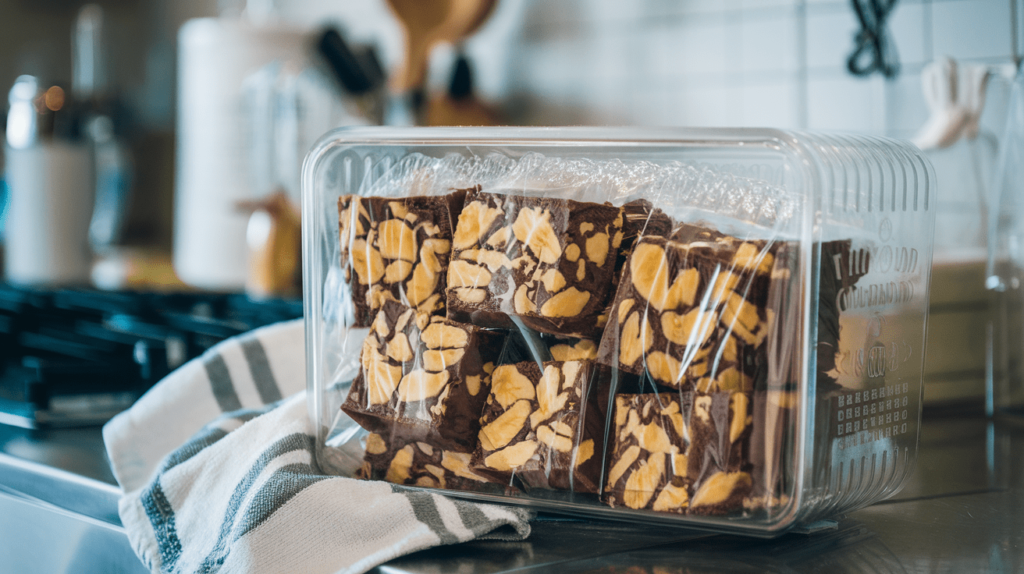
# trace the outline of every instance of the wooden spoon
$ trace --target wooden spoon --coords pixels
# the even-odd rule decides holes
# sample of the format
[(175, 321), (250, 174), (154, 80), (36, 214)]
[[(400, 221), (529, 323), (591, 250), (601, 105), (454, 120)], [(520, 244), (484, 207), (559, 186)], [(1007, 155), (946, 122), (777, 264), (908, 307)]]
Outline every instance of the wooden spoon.
[(392, 77), (391, 84), (392, 90), (397, 93), (406, 93), (423, 87), (431, 47), (436, 41), (437, 34), (445, 27), (452, 10), (455, 0), (388, 0), (388, 4), (402, 25), (405, 35), (405, 59)]
[(430, 52), (434, 45), (440, 42), (458, 43), (479, 28), (493, 10), (497, 0), (388, 0), (388, 4), (402, 25), (405, 33), (406, 49), (404, 62), (392, 77), (391, 85), (393, 92), (402, 93), (418, 90), (424, 85)]
[(483, 23), (494, 9), (498, 0), (454, 0), (451, 11), (444, 25), (438, 32), (437, 41), (457, 44), (475, 32)]

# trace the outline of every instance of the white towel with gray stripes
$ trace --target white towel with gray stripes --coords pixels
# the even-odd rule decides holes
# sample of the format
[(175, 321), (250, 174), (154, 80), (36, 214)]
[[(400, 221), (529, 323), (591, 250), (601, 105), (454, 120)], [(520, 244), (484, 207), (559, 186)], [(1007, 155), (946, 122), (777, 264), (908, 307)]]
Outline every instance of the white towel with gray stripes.
[(425, 548), (483, 538), (519, 540), (529, 536), (531, 513), (522, 509), (457, 500), (394, 485), (321, 474), (314, 457), (315, 436), (306, 408), (304, 334), (301, 320), (270, 326), (226, 341), (175, 371), (102, 429), (113, 473), (124, 491), (118, 510), (134, 551), (153, 572), (274, 572), (362, 572), (396, 557)]

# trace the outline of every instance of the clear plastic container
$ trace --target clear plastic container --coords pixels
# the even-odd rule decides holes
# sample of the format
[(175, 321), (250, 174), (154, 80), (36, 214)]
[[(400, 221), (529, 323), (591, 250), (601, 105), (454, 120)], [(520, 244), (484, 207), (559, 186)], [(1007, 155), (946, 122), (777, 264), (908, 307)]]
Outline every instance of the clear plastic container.
[(573, 514), (765, 536), (893, 496), (910, 473), (917, 453), (936, 185), (931, 167), (912, 145), (888, 139), (764, 130), (539, 128), (439, 129), (351, 128), (330, 132), (307, 157), (303, 174), (304, 270), (310, 415), (318, 430), (318, 463), (329, 472), (442, 490), (449, 495)]

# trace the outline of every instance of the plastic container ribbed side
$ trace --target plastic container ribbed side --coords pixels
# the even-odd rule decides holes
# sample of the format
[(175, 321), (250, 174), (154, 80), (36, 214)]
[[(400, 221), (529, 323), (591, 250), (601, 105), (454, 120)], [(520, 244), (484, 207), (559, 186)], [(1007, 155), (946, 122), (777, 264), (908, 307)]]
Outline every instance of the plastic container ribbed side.
[(918, 442), (933, 230), (934, 176), (928, 162), (909, 144), (883, 138), (770, 130), (710, 129), (483, 128), (429, 129), (355, 128), (332, 131), (308, 154), (303, 173), (303, 251), (309, 411), (318, 431), (317, 462), (328, 472), (439, 490), (449, 495), (579, 515), (685, 526), (771, 537), (795, 525), (871, 504), (896, 494), (913, 467)]

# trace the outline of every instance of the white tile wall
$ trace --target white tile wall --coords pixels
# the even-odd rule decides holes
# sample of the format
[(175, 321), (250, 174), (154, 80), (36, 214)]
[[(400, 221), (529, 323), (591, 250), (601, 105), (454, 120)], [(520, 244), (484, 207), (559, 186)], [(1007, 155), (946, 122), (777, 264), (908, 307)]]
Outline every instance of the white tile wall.
[(800, 3), (799, 0), (741, 0), (740, 4), (743, 10), (755, 10), (764, 8), (779, 7), (784, 7), (791, 8), (796, 6)]
[[(475, 63), (478, 94), (507, 106), (518, 122), (671, 125), (769, 125), (779, 127), (838, 129), (911, 137), (927, 118), (920, 83), (920, 70), (934, 57), (947, 55), (958, 59), (996, 64), (1010, 62), (1014, 53), (1014, 14), (1018, 28), (1024, 27), (1024, 0), (900, 0), (887, 23), (901, 62), (901, 75), (893, 80), (853, 78), (845, 68), (859, 25), (849, 0), (502, 0), (489, 22), (466, 46)], [(292, 0), (283, 9), (289, 18), (310, 23), (326, 19), (340, 21), (356, 38), (376, 40), (389, 67), (400, 59), (402, 38), (382, 0), (343, 3), (330, 0)], [(433, 87), (445, 86), (452, 57), (450, 48), (436, 53), (431, 71)], [(1018, 53), (1024, 52), (1024, 34), (1017, 34)]]
[(678, 26), (663, 25), (651, 27), (647, 36), (648, 55), (652, 77), (673, 81), (682, 81), (688, 75), (713, 76), (722, 76), (725, 70), (735, 67), (735, 47), (730, 45), (726, 33), (731, 23), (724, 16), (716, 18), (700, 18), (698, 22), (685, 20)]
[(743, 98), (739, 123), (744, 126), (763, 127), (792, 126), (799, 125), (801, 121), (798, 106), (798, 83), (791, 76), (783, 76), (778, 79), (758, 84), (744, 84), (742, 91)]
[(798, 49), (797, 20), (794, 16), (796, 11), (791, 8), (776, 10), (761, 10), (742, 16), (737, 30), (733, 25), (727, 32), (732, 39), (736, 33), (741, 47), (741, 71), (746, 77), (755, 78), (760, 81), (768, 77), (782, 73), (790, 73), (796, 71), (802, 63)]
[(807, 47), (805, 57), (805, 64), (810, 72), (840, 70), (844, 66), (854, 44), (854, 37), (859, 27), (856, 17), (846, 4), (809, 5), (805, 22), (807, 38)]
[(698, 126), (734, 126), (741, 125), (736, 111), (741, 110), (742, 99), (742, 89), (738, 86), (716, 85), (718, 86), (694, 86), (685, 88), (670, 97), (674, 109), (662, 119), (659, 114), (648, 112), (648, 116), (653, 116), (647, 125)]
[(845, 131), (879, 133), (884, 132), (884, 82), (880, 77), (860, 78), (843, 75), (822, 75), (812, 76), (808, 81), (808, 128), (818, 130), (841, 130)]
[[(637, 4), (660, 5), (668, 7), (674, 7), (678, 14), (715, 14), (727, 11), (734, 11), (742, 8), (745, 0), (681, 0), (677, 1), (671, 0), (649, 0), (646, 2), (634, 2)], [(631, 4), (628, 2), (621, 2), (624, 4)]]
[(1004, 58), (1010, 54), (1012, 49), (1011, 32), (1010, 4), (1008, 0), (952, 0), (932, 3), (932, 34), (935, 56), (948, 55), (955, 58), (976, 59), (995, 59)]
[(1013, 0), (1016, 14), (1016, 33), (1017, 49), (1016, 53), (1019, 55), (1024, 53), (1024, 26), (1024, 0)]
[(910, 66), (923, 64), (931, 59), (931, 48), (928, 44), (931, 34), (925, 34), (926, 11), (931, 7), (920, 3), (903, 2), (897, 5), (891, 16), (889, 28), (897, 50), (903, 68)]

